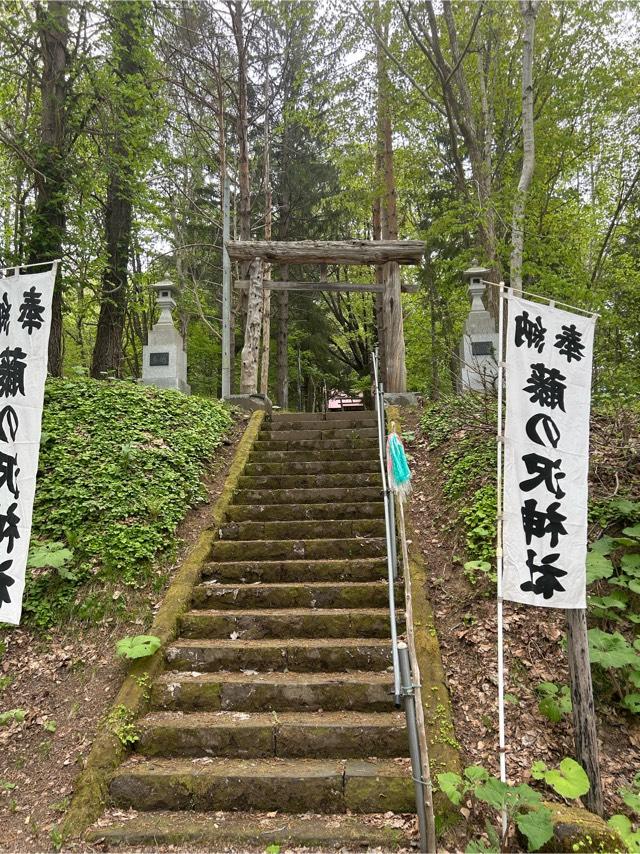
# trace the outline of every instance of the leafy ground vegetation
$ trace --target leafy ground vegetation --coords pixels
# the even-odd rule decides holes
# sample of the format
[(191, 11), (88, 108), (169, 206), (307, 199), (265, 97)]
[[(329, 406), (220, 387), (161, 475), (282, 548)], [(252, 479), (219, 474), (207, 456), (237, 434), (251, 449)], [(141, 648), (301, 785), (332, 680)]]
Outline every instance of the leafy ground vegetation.
[[(47, 851), (56, 845), (55, 827), (69, 805), (75, 778), (86, 758), (98, 723), (105, 715), (122, 681), (126, 659), (136, 655), (139, 644), (153, 645), (155, 638), (145, 637), (169, 577), (209, 521), (212, 502), (217, 498), (244, 424), (218, 402), (140, 386), (128, 381), (47, 380), (40, 464), (25, 612), (21, 627), (0, 629), (0, 813), (3, 817), (0, 850)], [(113, 721), (124, 739), (131, 736), (129, 721)]]
[[(221, 403), (126, 382), (101, 382), (85, 379), (49, 379), (46, 390), (39, 474), (34, 510), (34, 526), (24, 607), (27, 620), (44, 629), (62, 620), (72, 611), (77, 618), (90, 620), (102, 614), (104, 606), (100, 582), (116, 582), (122, 588), (144, 586), (152, 576), (154, 558), (159, 551), (175, 548), (174, 531), (189, 507), (204, 497), (201, 474), (231, 423), (231, 414)], [(119, 608), (126, 609), (126, 596), (121, 596)], [(162, 585), (165, 578), (156, 576), (153, 583)], [(95, 592), (86, 588), (90, 581)]]
[[(467, 768), (462, 777), (442, 780), (467, 820), (463, 828), (470, 850), (497, 850), (500, 823), (496, 818), (506, 798), (510, 819), (509, 846), (517, 845), (516, 835), (535, 851), (535, 840), (544, 835), (548, 818), (542, 810), (533, 822), (527, 817), (539, 792), (545, 798), (571, 800), (552, 786), (540, 768), (555, 768), (574, 754), (563, 617), (549, 608), (542, 613), (505, 603), (506, 711), (509, 777), (518, 790), (503, 791), (497, 778), (497, 707), (495, 595), (495, 406), (490, 397), (467, 395), (425, 405), (423, 412), (407, 425), (407, 449), (413, 457), (414, 493), (410, 511), (415, 534), (430, 569), (429, 589), (453, 703), (457, 736)], [(638, 850), (639, 807), (637, 770), (640, 764), (639, 692), (640, 644), (636, 638), (640, 612), (639, 566), (640, 562), (640, 444), (640, 412), (602, 406), (592, 416), (591, 439), (589, 554), (588, 562), (589, 630), (606, 808), (613, 825), (624, 834), (628, 850)]]

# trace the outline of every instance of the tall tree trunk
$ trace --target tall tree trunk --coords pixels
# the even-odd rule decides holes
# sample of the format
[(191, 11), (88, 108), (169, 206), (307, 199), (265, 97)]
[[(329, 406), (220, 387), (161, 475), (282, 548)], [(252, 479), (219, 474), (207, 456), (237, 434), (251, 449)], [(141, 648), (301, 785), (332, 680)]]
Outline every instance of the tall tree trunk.
[[(278, 296), (278, 322), (277, 345), (277, 381), (276, 398), (279, 406), (283, 409), (288, 409), (289, 403), (288, 348), (288, 323), (289, 307), (287, 291), (279, 291)], [(281, 274), (285, 275), (285, 267)]]
[(131, 134), (140, 111), (140, 107), (127, 89), (144, 71), (140, 59), (144, 9), (136, 0), (122, 0), (111, 9), (113, 24), (113, 52), (117, 63), (118, 87), (122, 89), (120, 97), (116, 98), (115, 109), (123, 112), (113, 117), (113, 145), (109, 155), (109, 179), (105, 212), (106, 264), (102, 279), (101, 303), (91, 367), (91, 376), (98, 379), (110, 375), (121, 376), (123, 361), (123, 336), (127, 305), (128, 268), (132, 223), (132, 184), (136, 168)]
[[(389, 82), (383, 45), (387, 43), (387, 28), (383, 25), (379, 0), (376, 0), (375, 7), (377, 32), (377, 115), (378, 149), (381, 153), (384, 188), (381, 207), (381, 239), (395, 240), (398, 236), (396, 186), (394, 173), (392, 135), (389, 94)], [(383, 279), (384, 287), (382, 309), (384, 321), (383, 327), (385, 359), (385, 389), (390, 392), (402, 392), (406, 390), (405, 348), (401, 296), (401, 286), (399, 266), (397, 262), (389, 262), (383, 266)]]
[[(386, 388), (386, 360), (384, 326), (383, 293), (375, 293), (375, 315), (378, 350), (378, 359), (380, 379)], [(381, 240), (381, 202), (380, 193), (378, 192), (374, 201), (372, 223), (372, 236), (374, 240)], [(384, 285), (384, 280), (382, 266), (376, 266), (375, 273), (376, 285)], [(382, 168), (382, 159), (380, 147), (378, 147), (379, 154), (376, 159), (376, 173), (381, 176)], [(374, 382), (372, 367), (372, 383)]]
[[(289, 291), (278, 291), (278, 296), (277, 375), (277, 383), (276, 398), (279, 406), (283, 409), (289, 409), (289, 363), (288, 340), (289, 305)], [(278, 222), (278, 237), (281, 241), (287, 239), (289, 228), (290, 200), (288, 185), (286, 184), (282, 199)], [(280, 272), (281, 279), (285, 281), (289, 279), (289, 265), (282, 265)], [(287, 130), (285, 125), (283, 149), (286, 153), (287, 143)], [(289, 180), (285, 174), (284, 181)]]
[(521, 174), (513, 205), (512, 220), (512, 248), (510, 262), (510, 284), (516, 295), (522, 293), (522, 269), (524, 242), (524, 223), (526, 199), (535, 166), (533, 73), (535, 26), (539, 0), (521, 0), (520, 7), (524, 23), (522, 70), (522, 113), (523, 135), (523, 157)]
[[(265, 77), (264, 88), (265, 110), (264, 145), (264, 173), (265, 215), (264, 240), (271, 240), (272, 228), (272, 194), (270, 172), (269, 103), (270, 94), (269, 79), (269, 62), (267, 49), (267, 58), (265, 62)], [(271, 278), (271, 264), (265, 263), (264, 270), (262, 332), (262, 355), (259, 392), (267, 397), (268, 393), (270, 351), (270, 338), (271, 290), (265, 287)]]
[[(238, 58), (238, 103), (237, 124), (236, 128), (238, 144), (238, 179), (240, 195), (239, 202), (239, 240), (251, 240), (250, 220), (251, 212), (248, 136), (247, 68), (247, 47), (245, 41), (243, 18), (243, 5), (242, 0), (236, 0), (229, 4)], [(249, 264), (242, 263), (240, 271), (240, 277), (245, 279)]]
[[(40, 146), (36, 160), (37, 170), (35, 174), (36, 200), (32, 223), (28, 254), (28, 263), (57, 259), (61, 257), (66, 224), (65, 209), (68, 177), (65, 166), (66, 147), (67, 91), (67, 47), (69, 38), (68, 21), (69, 4), (63, 0), (49, 0), (46, 7), (38, 3), (36, 11), (43, 64), (41, 83), (41, 115)], [(51, 325), (48, 354), (49, 372), (54, 376), (62, 376), (63, 355), (62, 280), (59, 266), (53, 294)]]
[[(247, 45), (245, 39), (242, 0), (228, 0), (227, 5), (230, 13), (238, 60), (237, 87), (237, 106), (236, 133), (238, 145), (238, 178), (239, 192), (238, 215), (238, 236), (240, 240), (251, 240), (251, 206), (248, 129), (248, 101), (247, 97), (248, 75)], [(248, 294), (241, 292), (233, 317), (233, 328), (235, 328), (235, 318), (239, 315), (241, 328), (248, 323), (247, 311)], [(239, 277), (246, 280), (250, 264), (242, 261), (239, 266)], [(235, 334), (232, 342), (235, 349)], [(241, 374), (245, 368), (241, 365)]]

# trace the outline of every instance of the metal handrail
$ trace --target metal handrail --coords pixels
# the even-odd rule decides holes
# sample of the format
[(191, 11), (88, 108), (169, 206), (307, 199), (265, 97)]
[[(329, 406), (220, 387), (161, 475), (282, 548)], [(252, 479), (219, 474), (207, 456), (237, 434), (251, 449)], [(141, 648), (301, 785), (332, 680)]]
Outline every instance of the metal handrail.
[(379, 452), (380, 464), (383, 488), (388, 578), (388, 594), (390, 614), (390, 622), (394, 679), (394, 700), (397, 707), (402, 706), (401, 680), (398, 647), (398, 638), (395, 601), (395, 582), (397, 578), (397, 554), (395, 536), (395, 516), (392, 493), (389, 487), (385, 458), (386, 454), (386, 436), (384, 406), (384, 389), (379, 377), (379, 360), (377, 347), (372, 354), (374, 373)]

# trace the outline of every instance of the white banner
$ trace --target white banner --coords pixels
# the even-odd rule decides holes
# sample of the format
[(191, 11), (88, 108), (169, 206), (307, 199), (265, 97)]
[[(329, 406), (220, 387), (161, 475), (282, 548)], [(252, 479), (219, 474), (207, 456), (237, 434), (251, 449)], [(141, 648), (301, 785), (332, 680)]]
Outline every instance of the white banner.
[(44, 388), (47, 371), (48, 342), (51, 319), (51, 307), (57, 264), (50, 271), (11, 276), (0, 279), (0, 622), (18, 625), (21, 615), (25, 573), (29, 547), (39, 451)]
[(503, 517), (503, 599), (531, 605), (569, 609), (586, 607), (586, 565), (590, 395), (595, 318), (581, 316), (509, 295), (507, 306), (506, 384), (507, 404), (505, 434)]

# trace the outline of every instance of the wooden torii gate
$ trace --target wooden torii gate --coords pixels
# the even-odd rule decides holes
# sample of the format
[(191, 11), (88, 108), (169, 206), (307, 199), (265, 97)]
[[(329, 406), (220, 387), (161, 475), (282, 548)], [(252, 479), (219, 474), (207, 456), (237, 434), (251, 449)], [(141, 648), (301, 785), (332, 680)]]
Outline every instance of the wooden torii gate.
[[(404, 290), (411, 290), (401, 285), (399, 265), (420, 264), (425, 252), (425, 242), (415, 240), (389, 240), (383, 241), (361, 240), (333, 241), (225, 241), (226, 294), (223, 289), (223, 396), (228, 396), (230, 386), (231, 346), (231, 293), (230, 260), (238, 261), (248, 268), (248, 279), (236, 280), (235, 288), (248, 291), (246, 324), (242, 354), (240, 394), (257, 394), (259, 351), (262, 323), (263, 289), (284, 290), (382, 293), (383, 298), (383, 335), (385, 343), (386, 389), (392, 392), (404, 392), (406, 387), (405, 351), (400, 293)], [(326, 265), (375, 265), (381, 273), (375, 284), (361, 285), (348, 282), (330, 282), (325, 279)], [(321, 265), (321, 281), (313, 282), (272, 280), (264, 276), (265, 264), (290, 265)]]

